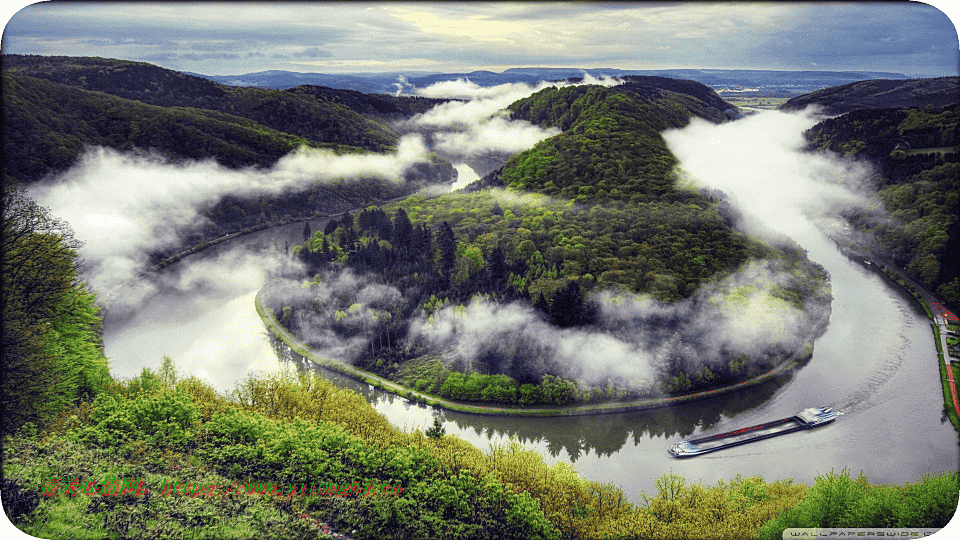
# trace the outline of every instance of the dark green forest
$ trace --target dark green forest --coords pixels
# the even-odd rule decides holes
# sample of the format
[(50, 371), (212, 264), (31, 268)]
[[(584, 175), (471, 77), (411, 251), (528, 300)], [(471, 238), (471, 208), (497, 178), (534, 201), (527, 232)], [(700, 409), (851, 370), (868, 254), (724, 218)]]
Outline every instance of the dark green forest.
[(860, 211), (848, 216), (857, 229), (869, 234), (879, 253), (915, 276), (957, 311), (960, 307), (960, 255), (960, 164), (960, 106), (955, 104), (944, 107), (863, 109), (821, 122), (805, 133), (810, 145), (818, 149), (829, 150), (871, 163), (875, 169), (871, 187), (876, 190), (877, 209)]
[[(665, 128), (682, 126), (694, 115), (721, 122), (728, 105), (703, 85), (653, 78), (638, 78), (613, 88), (586, 86), (543, 90), (510, 106), (513, 116), (565, 131), (516, 156), (501, 169), (460, 193), (437, 197), (415, 196), (382, 209), (373, 207), (330, 221), (324, 231), (315, 231), (296, 251), (315, 287), (346, 268), (399, 291), (400, 299), (388, 306), (365, 305), (349, 292), (322, 299), (279, 288), (266, 296), (268, 304), (287, 327), (315, 346), (329, 318), (332, 331), (344, 339), (365, 336), (369, 343), (356, 360), (363, 367), (443, 397), (481, 401), (559, 404), (639, 395), (614, 378), (600, 382), (609, 392), (577, 385), (576, 376), (563, 366), (535, 366), (544, 352), (529, 344), (486, 355), (474, 366), (443, 365), (428, 346), (404, 341), (414, 321), (445, 305), (458, 306), (480, 299), (502, 305), (517, 302), (534, 307), (541, 318), (558, 328), (581, 327), (595, 330), (597, 307), (589, 295), (605, 291), (647, 295), (668, 304), (686, 300), (705, 284), (725, 277), (752, 260), (774, 261), (790, 283), (776, 289), (774, 297), (811, 312), (829, 303), (826, 273), (795, 248), (774, 249), (731, 228), (731, 213), (723, 203), (697, 191), (677, 186), (674, 170), (676, 162), (659, 133)], [(773, 352), (749, 358), (733, 352), (723, 364), (711, 368), (670, 365), (651, 386), (654, 391), (681, 392), (719, 385), (755, 375), (776, 360)]]
[[(4, 177), (28, 185), (65, 171), (88, 149), (97, 146), (162, 158), (173, 163), (209, 159), (229, 168), (268, 168), (282, 157), (302, 147), (329, 149), (341, 155), (395, 150), (399, 133), (387, 123), (411, 116), (443, 101), (418, 98), (364, 95), (357, 92), (306, 86), (285, 91), (231, 87), (145, 63), (96, 58), (2, 55), (3, 81), (2, 163)], [(314, 184), (275, 195), (253, 196), (229, 196), (203, 210), (209, 221), (182, 234), (189, 245), (199, 245), (229, 233), (300, 219), (335, 214), (351, 208), (411, 194), (426, 185), (451, 181), (455, 173), (451, 164), (435, 156), (430, 162), (416, 165), (400, 183), (372, 177), (361, 182), (338, 180)], [(152, 253), (154, 264), (174, 253)]]

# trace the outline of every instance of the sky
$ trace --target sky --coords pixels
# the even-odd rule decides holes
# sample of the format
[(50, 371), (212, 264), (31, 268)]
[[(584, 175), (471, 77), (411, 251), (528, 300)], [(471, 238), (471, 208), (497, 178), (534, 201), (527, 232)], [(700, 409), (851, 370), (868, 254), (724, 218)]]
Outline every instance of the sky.
[(0, 15), (6, 23), (3, 36), (3, 53), (107, 57), (147, 62), (171, 69), (211, 75), (235, 75), (268, 70), (329, 73), (502, 71), (514, 67), (558, 67), (644, 69), (689, 68), (888, 71), (918, 77), (957, 75), (960, 58), (956, 22), (960, 12), (953, 0), (933, 0), (932, 5), (902, 2), (866, 3), (657, 2), (499, 3), (475, 2), (290, 3), (52, 2), (29, 4), (29, 0), (0, 0)]

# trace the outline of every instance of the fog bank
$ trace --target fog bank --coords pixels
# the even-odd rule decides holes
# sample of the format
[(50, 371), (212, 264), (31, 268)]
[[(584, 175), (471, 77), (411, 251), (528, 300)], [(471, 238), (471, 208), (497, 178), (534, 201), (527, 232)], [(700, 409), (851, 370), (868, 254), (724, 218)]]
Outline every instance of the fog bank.
[(100, 292), (112, 291), (144, 269), (150, 253), (181, 245), (180, 230), (204, 223), (202, 212), (227, 195), (277, 194), (281, 191), (331, 179), (378, 177), (399, 181), (406, 170), (414, 164), (430, 160), (427, 150), (419, 134), (402, 137), (395, 154), (354, 154), (338, 155), (328, 150), (302, 148), (280, 159), (273, 167), (266, 169), (229, 169), (212, 160), (179, 162), (175, 163), (155, 155), (122, 153), (106, 148), (92, 148), (83, 154), (76, 165), (50, 182), (32, 186), (29, 193), (40, 204), (49, 208), (52, 214), (67, 221), (84, 244), (81, 253), (86, 262), (85, 275), (94, 290)]

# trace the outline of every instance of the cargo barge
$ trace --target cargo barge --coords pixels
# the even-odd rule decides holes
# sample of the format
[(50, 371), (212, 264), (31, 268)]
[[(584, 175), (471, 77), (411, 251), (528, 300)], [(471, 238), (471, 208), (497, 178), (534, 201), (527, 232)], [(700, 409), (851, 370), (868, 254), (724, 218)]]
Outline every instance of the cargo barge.
[(834, 421), (840, 413), (835, 412), (829, 408), (807, 408), (794, 416), (720, 434), (676, 443), (669, 448), (670, 453), (679, 458), (690, 457), (738, 445), (756, 441), (796, 431), (817, 427)]

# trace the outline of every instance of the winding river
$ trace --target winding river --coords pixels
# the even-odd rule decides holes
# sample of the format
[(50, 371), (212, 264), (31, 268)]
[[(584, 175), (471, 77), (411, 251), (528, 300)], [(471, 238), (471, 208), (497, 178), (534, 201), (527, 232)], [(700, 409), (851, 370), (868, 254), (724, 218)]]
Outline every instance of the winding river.
[[(944, 415), (936, 352), (930, 325), (919, 306), (879, 274), (841, 254), (823, 234), (810, 231), (800, 243), (831, 274), (834, 299), (829, 327), (816, 343), (811, 361), (772, 382), (745, 391), (669, 408), (595, 416), (552, 418), (493, 417), (443, 412), (445, 429), (483, 448), (513, 438), (543, 454), (549, 463), (569, 459), (584, 478), (620, 486), (633, 502), (642, 502), (642, 494), (656, 494), (656, 477), (671, 471), (707, 485), (739, 476), (763, 475), (769, 481), (788, 477), (809, 485), (817, 475), (846, 468), (856, 475), (862, 472), (873, 482), (900, 483), (917, 480), (925, 474), (960, 469), (960, 450), (955, 432)], [(104, 343), (114, 376), (132, 377), (144, 367), (157, 368), (163, 355), (171, 355), (180, 370), (205, 378), (219, 390), (229, 390), (249, 374), (279, 371), (284, 363), (300, 362), (269, 338), (255, 310), (253, 298), (265, 275), (265, 268), (285, 243), (302, 243), (303, 223), (273, 228), (226, 241), (175, 263), (154, 278), (158, 292), (133, 311), (108, 310), (104, 325)], [(810, 406), (829, 406), (845, 414), (826, 427), (737, 447), (687, 460), (675, 460), (666, 452), (669, 445), (682, 439), (721, 432), (791, 415)], [(409, 429), (426, 427), (432, 422), (433, 410), (325, 371), (339, 385), (356, 389), (394, 424)], [(323, 220), (310, 222), (312, 231), (323, 226)]]

